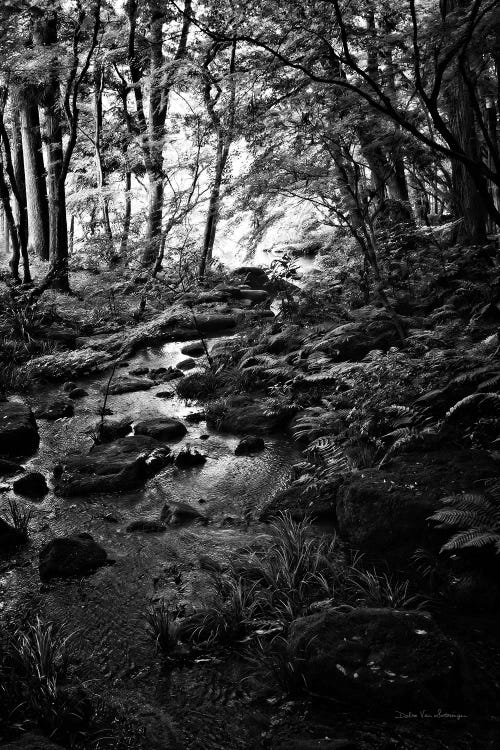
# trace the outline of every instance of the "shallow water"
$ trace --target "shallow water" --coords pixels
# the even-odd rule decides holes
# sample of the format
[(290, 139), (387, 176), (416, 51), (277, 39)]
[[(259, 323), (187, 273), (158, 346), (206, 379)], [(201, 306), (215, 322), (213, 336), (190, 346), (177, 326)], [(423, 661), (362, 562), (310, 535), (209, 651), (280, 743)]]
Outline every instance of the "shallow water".
[[(31, 503), (34, 512), (30, 545), (18, 554), (14, 567), (0, 569), (0, 600), (5, 611), (38, 605), (45, 616), (65, 624), (69, 632), (77, 631), (72, 644), (72, 656), (80, 663), (79, 672), (97, 693), (105, 692), (122, 703), (133, 702), (137, 714), (145, 713), (153, 738), (147, 739), (146, 747), (188, 746), (193, 747), (251, 747), (247, 729), (234, 744), (217, 744), (226, 728), (225, 710), (234, 712), (234, 701), (248, 703), (232, 672), (234, 665), (202, 664), (161, 675), (152, 643), (145, 636), (143, 615), (150, 602), (163, 599), (187, 606), (198, 604), (210, 596), (209, 578), (199, 565), (200, 555), (207, 554), (221, 560), (266, 532), (265, 526), (255, 521), (260, 508), (287, 482), (291, 465), (298, 460), (298, 452), (285, 437), (267, 438), (265, 451), (250, 457), (236, 457), (233, 452), (240, 438), (216, 433), (202, 423), (188, 425), (188, 433), (181, 441), (169, 444), (174, 450), (188, 444), (207, 455), (205, 466), (183, 471), (169, 466), (148, 481), (144, 488), (125, 493), (66, 499), (55, 496), (52, 490), (40, 503)], [(75, 416), (51, 422), (39, 420), (41, 443), (37, 454), (23, 463), (27, 468), (41, 470), (50, 482), (52, 467), (68, 451), (87, 452), (92, 444), (92, 431), (102, 405), (102, 390), (109, 376), (78, 381), (90, 394), (75, 403)], [(38, 549), (55, 536), (80, 531), (90, 532), (116, 562), (87, 578), (41, 585), (38, 576)], [(198, 404), (187, 404), (176, 397), (168, 399), (156, 397), (158, 390), (175, 390), (175, 381), (145, 391), (109, 396), (107, 404), (116, 416), (131, 416), (132, 420), (165, 415), (181, 418), (201, 409)], [(170, 527), (163, 534), (126, 533), (127, 524), (139, 518), (159, 518), (163, 505), (170, 500), (184, 501), (198, 508), (208, 519), (207, 525), (196, 524)], [(172, 366), (186, 357), (179, 351), (183, 344), (169, 344), (137, 354), (126, 368)], [(54, 388), (44, 390), (44, 397), (56, 396), (61, 390)], [(9, 492), (0, 496), (2, 509), (13, 495)], [(244, 716), (230, 719), (235, 728)], [(259, 724), (257, 718), (253, 727), (258, 734)]]

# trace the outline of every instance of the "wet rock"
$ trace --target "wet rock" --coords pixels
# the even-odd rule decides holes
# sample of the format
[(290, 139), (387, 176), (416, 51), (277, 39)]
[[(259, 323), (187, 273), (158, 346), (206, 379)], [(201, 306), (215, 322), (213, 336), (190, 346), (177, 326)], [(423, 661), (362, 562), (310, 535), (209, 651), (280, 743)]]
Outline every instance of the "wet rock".
[(196, 328), (203, 333), (212, 333), (235, 327), (237, 323), (236, 317), (234, 315), (223, 313), (196, 313)]
[(400, 343), (398, 335), (391, 321), (386, 318), (377, 318), (371, 321), (358, 321), (346, 323), (333, 329), (326, 334), (320, 346), (322, 351), (339, 361), (359, 361), (372, 350), (381, 350), (385, 351), (391, 347)]
[(84, 388), (78, 387), (69, 391), (69, 397), (73, 400), (79, 399), (84, 397), (88, 395), (88, 393)]
[(44, 474), (34, 471), (32, 472), (28, 472), (22, 476), (13, 483), (13, 489), (16, 494), (32, 497), (40, 497), (46, 494), (49, 490)]
[(216, 427), (222, 431), (240, 435), (246, 435), (250, 434), (260, 436), (268, 434), (285, 427), (293, 415), (292, 410), (284, 407), (276, 409), (274, 404), (270, 400), (262, 399), (258, 402), (254, 402), (243, 396), (234, 396), (226, 401), (221, 414), (207, 413), (207, 425)]
[(129, 371), (130, 376), (137, 376), (135, 377), (146, 375), (150, 372), (150, 369), (146, 366), (142, 366), (144, 367), (139, 367)]
[(35, 411), (35, 417), (48, 420), (54, 420), (66, 417), (71, 417), (74, 413), (74, 404), (68, 399), (59, 397), (41, 404)]
[(207, 459), (206, 456), (196, 450), (192, 450), (189, 448), (185, 448), (178, 453), (174, 462), (177, 467), (181, 469), (186, 469), (204, 465)]
[(156, 397), (170, 399), (168, 398), (173, 398), (176, 394), (172, 391), (166, 390), (161, 390), (163, 391), (158, 391), (155, 395)]
[(259, 452), (265, 449), (265, 443), (262, 437), (256, 436), (247, 436), (240, 441), (237, 446), (235, 450), (235, 455), (237, 456), (248, 455), (254, 453)]
[(101, 422), (97, 422), (95, 429), (96, 433), (99, 437), (99, 442), (111, 442), (119, 438), (124, 437), (131, 431), (132, 423), (132, 419), (129, 417), (117, 417), (110, 419), (105, 419)]
[(110, 444), (95, 446), (91, 452), (85, 456), (77, 455), (68, 455), (54, 468), (55, 484), (55, 491), (62, 496), (83, 496), (98, 492), (115, 492), (131, 490), (141, 485), (151, 476), (171, 461), (168, 447), (150, 437), (142, 435), (137, 435), (122, 438)]
[(13, 401), (0, 402), (0, 455), (5, 456), (15, 456), (28, 455), (34, 452), (38, 448), (39, 442), (39, 436), (35, 418), (31, 410), (26, 404)]
[(170, 525), (176, 525), (198, 520), (206, 521), (206, 517), (195, 508), (187, 503), (181, 502), (173, 502), (173, 501), (166, 504), (163, 508), (161, 514), (161, 520), (164, 521)]
[(109, 388), (108, 394), (115, 395), (143, 390), (148, 390), (155, 385), (154, 381), (152, 379), (143, 377), (142, 378), (129, 376), (125, 375), (126, 376), (120, 376), (112, 381)]
[(126, 532), (134, 532), (155, 533), (162, 532), (166, 530), (166, 525), (157, 520), (147, 519), (139, 519), (132, 522), (126, 527)]
[(39, 555), (39, 572), (42, 582), (58, 576), (62, 578), (87, 575), (92, 573), (99, 568), (109, 563), (107, 554), (103, 547), (96, 542), (90, 534), (81, 533), (68, 536), (55, 538), (42, 548)]
[(183, 423), (176, 419), (168, 417), (159, 417), (141, 421), (136, 423), (134, 429), (136, 435), (145, 435), (160, 440), (176, 440), (181, 438), (187, 433), (187, 429)]
[(73, 390), (77, 388), (77, 384), (73, 381), (68, 381), (63, 384), (62, 390), (68, 393)]
[(486, 452), (448, 449), (441, 449), (430, 452), (410, 454), (396, 458), (384, 470), (366, 469), (349, 479), (339, 490), (336, 512), (340, 535), (356, 549), (388, 558), (408, 559), (418, 546), (425, 546), (436, 537), (427, 519), (438, 508), (441, 498), (463, 490), (480, 491), (480, 482), (498, 475), (499, 465)]
[(165, 382), (169, 382), (176, 379), (184, 377), (183, 371), (173, 367), (169, 367), (167, 370), (162, 372), (155, 376), (155, 380), (162, 383)]
[(25, 542), (27, 537), (18, 530), (16, 528), (0, 517), (0, 555)]
[(317, 488), (314, 492), (307, 491), (304, 483), (299, 480), (294, 482), (288, 487), (278, 492), (262, 509), (259, 516), (260, 520), (267, 521), (283, 513), (289, 513), (294, 521), (301, 521), (307, 516), (315, 520), (334, 520), (336, 512), (336, 500), (338, 490), (343, 480), (339, 477), (328, 482), (318, 483)]
[(0, 476), (2, 477), (11, 476), (15, 474), (20, 473), (24, 471), (24, 467), (17, 463), (9, 460), (0, 458)]
[(197, 357), (201, 356), (205, 354), (205, 350), (202, 342), (194, 341), (196, 342), (190, 342), (184, 345), (181, 349), (181, 353), (187, 356), (193, 357)]
[(5, 745), (2, 745), (2, 750), (61, 750), (61, 746), (55, 744), (50, 740), (42, 736), (34, 735), (30, 733), (25, 733), (20, 738)]
[(458, 655), (455, 646), (438, 628), (430, 614), (418, 611), (401, 611), (386, 609), (357, 608), (347, 613), (329, 610), (295, 620), (290, 631), (291, 651), (303, 657), (301, 670), (308, 690), (319, 696), (340, 700), (348, 705), (384, 712), (431, 709), (447, 709), (457, 705), (461, 684)]
[(199, 412), (194, 412), (189, 414), (184, 417), (185, 421), (189, 422), (190, 423), (197, 424), (201, 422), (205, 419), (206, 415), (204, 411), (197, 411)]
[(195, 360), (191, 358), (188, 358), (183, 360), (177, 364), (177, 368), (183, 371), (187, 370), (191, 370), (197, 366), (197, 364)]

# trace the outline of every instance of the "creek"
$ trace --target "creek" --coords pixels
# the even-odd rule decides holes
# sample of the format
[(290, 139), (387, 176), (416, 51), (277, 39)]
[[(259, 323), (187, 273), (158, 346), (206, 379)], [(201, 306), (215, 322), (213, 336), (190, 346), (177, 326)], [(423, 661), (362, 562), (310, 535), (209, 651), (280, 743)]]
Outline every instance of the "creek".
[[(48, 619), (64, 624), (66, 631), (75, 634), (71, 642), (72, 658), (92, 691), (131, 709), (134, 719), (146, 728), (145, 748), (188, 747), (197, 748), (248, 747), (249, 732), (259, 734), (261, 726), (240, 683), (239, 668), (232, 659), (219, 656), (182, 668), (166, 668), (145, 631), (144, 613), (151, 604), (163, 600), (186, 608), (206, 601), (210, 594), (209, 575), (200, 566), (200, 557), (207, 555), (221, 563), (234, 551), (266, 535), (266, 527), (255, 520), (259, 510), (287, 482), (291, 467), (300, 456), (286, 436), (267, 437), (265, 451), (249, 456), (233, 455), (240, 438), (208, 429), (205, 422), (191, 423), (187, 420), (188, 433), (182, 440), (168, 444), (174, 451), (188, 445), (207, 455), (205, 466), (183, 470), (169, 466), (149, 480), (143, 488), (130, 492), (66, 499), (49, 492), (41, 502), (29, 503), (33, 508), (31, 543), (0, 571), (0, 607), (18, 612), (37, 610)], [(75, 415), (52, 422), (39, 419), (40, 447), (36, 455), (23, 463), (27, 469), (42, 471), (50, 482), (53, 466), (67, 452), (87, 453), (93, 443), (92, 433), (98, 420), (108, 374), (77, 381), (89, 394), (75, 403)], [(38, 550), (53, 537), (86, 531), (105, 548), (115, 563), (86, 578), (40, 584), (38, 572)], [(175, 382), (159, 384), (150, 390), (109, 396), (107, 404), (115, 417), (131, 416), (132, 422), (151, 417), (169, 416), (183, 419), (200, 410), (200, 405), (155, 395), (159, 391), (175, 391)], [(189, 503), (206, 516), (208, 523), (171, 526), (161, 533), (126, 532), (127, 524), (138, 519), (158, 519), (165, 503), (172, 500)], [(182, 343), (170, 343), (162, 347), (144, 350), (129, 360), (127, 370), (173, 366), (186, 357), (181, 352)], [(43, 389), (43, 398), (57, 398), (61, 389), (52, 386)], [(14, 495), (4, 492), (2, 506)], [(36, 392), (30, 399), (33, 407), (38, 403)], [(224, 339), (212, 338), (209, 347)]]

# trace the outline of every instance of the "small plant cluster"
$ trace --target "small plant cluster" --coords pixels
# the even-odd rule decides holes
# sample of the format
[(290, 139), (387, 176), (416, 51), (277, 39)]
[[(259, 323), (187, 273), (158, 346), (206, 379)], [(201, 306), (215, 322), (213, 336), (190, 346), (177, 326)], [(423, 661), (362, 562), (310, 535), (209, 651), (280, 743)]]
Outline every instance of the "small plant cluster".
[(357, 555), (347, 564), (334, 538), (312, 536), (308, 519), (296, 523), (287, 513), (280, 515), (270, 526), (271, 539), (260, 548), (248, 549), (237, 555), (225, 569), (214, 568), (209, 571), (213, 593), (212, 598), (190, 614), (184, 615), (175, 607), (164, 602), (148, 609), (145, 618), (147, 631), (159, 650), (171, 658), (187, 653), (186, 648), (195, 651), (231, 646), (245, 649), (249, 659), (263, 672), (271, 671), (279, 686), (292, 693), (300, 682), (295, 661), (291, 658), (288, 636), (290, 626), (296, 618), (309, 614), (322, 607), (391, 607), (397, 609), (414, 609), (422, 606), (422, 600), (411, 592), (409, 582), (364, 566), (362, 557)]
[(0, 721), (6, 732), (13, 736), (21, 732), (34, 731), (50, 738), (66, 747), (77, 748), (97, 748), (106, 735), (106, 731), (93, 725), (94, 705), (84, 685), (69, 680), (70, 657), (71, 645), (76, 633), (67, 634), (64, 628), (37, 615), (29, 621), (8, 631), (4, 629), (0, 643)]

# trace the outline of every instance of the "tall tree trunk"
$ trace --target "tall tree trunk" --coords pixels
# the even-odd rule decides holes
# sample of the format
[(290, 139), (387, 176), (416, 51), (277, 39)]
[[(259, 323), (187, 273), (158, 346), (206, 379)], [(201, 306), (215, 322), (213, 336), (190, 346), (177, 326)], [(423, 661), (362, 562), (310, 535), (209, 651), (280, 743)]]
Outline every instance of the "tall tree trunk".
[(112, 254), (113, 244), (113, 238), (109, 214), (109, 202), (107, 197), (104, 193), (104, 189), (106, 185), (106, 175), (103, 162), (101, 145), (101, 141), (103, 122), (103, 107), (102, 100), (104, 80), (104, 70), (100, 61), (94, 65), (94, 133), (96, 176), (97, 187), (99, 192), (99, 198), (101, 205), (104, 231)]
[[(461, 219), (461, 226), (458, 233), (458, 239), (463, 242), (481, 244), (486, 241), (486, 213), (483, 201), (469, 170), (458, 160), (452, 158), (452, 209), (456, 218)], [(474, 117), (474, 111), (466, 81), (462, 71), (457, 61), (454, 78), (447, 87), (447, 103), (451, 130), (465, 154), (479, 164), (480, 159), (479, 146)], [(441, 8), (444, 19), (449, 14), (469, 4), (469, 0), (447, 0), (441, 3)], [(467, 60), (465, 60), (466, 67), (470, 68)], [(466, 73), (469, 77), (470, 70)]]
[[(49, 274), (52, 286), (63, 291), (69, 291), (68, 265), (68, 246), (65, 187), (62, 177), (63, 155), (62, 133), (61, 129), (60, 86), (58, 75), (58, 60), (54, 58), (49, 78), (45, 85), (40, 98), (40, 119), (42, 138), (45, 147), (49, 220)], [(44, 46), (54, 45), (57, 41), (57, 16), (53, 13), (46, 13), (36, 20), (33, 31), (34, 42)]]
[(28, 221), (26, 205), (26, 194), (24, 170), (24, 164), (18, 103), (16, 94), (13, 91), (13, 97), (11, 101), (11, 107), (12, 135), (11, 146), (13, 173), (16, 188), (16, 193), (14, 201), (14, 218), (18, 229), (18, 233), (20, 244), (20, 250), (23, 266), (23, 279), (25, 283), (30, 283), (31, 279), (28, 250)]
[(221, 134), (219, 134), (214, 181), (211, 191), (207, 216), (205, 226), (202, 252), (199, 269), (199, 275), (200, 279), (204, 278), (207, 266), (211, 263), (217, 225), (219, 216), (220, 200), (220, 191), (223, 175), (227, 160), (227, 152), (225, 152)]
[(42, 148), (39, 117), (35, 87), (29, 86), (22, 89), (19, 95), (21, 130), (24, 164), (29, 237), (28, 248), (42, 260), (46, 262), (49, 258), (49, 216)]
[(8, 185), (5, 179), (2, 154), (0, 148), (0, 199), (2, 203), (4, 213), (6, 232), (10, 237), (10, 243), (6, 241), (7, 251), (11, 245), (11, 252), (9, 260), (9, 265), (11, 276), (15, 281), (20, 282), (19, 273), (19, 265), (21, 254), (19, 236), (10, 201), (10, 197)]
[[(149, 111), (146, 119), (142, 86), (143, 70), (136, 48), (136, 31), (138, 7), (137, 0), (128, 0), (127, 11), (129, 22), (128, 59), (136, 103), (137, 122), (141, 137), (141, 143), (148, 180), (148, 212), (146, 224), (146, 240), (142, 260), (145, 265), (150, 265), (158, 255), (161, 245), (164, 188), (163, 161), (163, 149), (165, 138), (165, 126), (170, 92), (174, 74), (165, 73), (165, 58), (163, 52), (163, 27), (165, 20), (165, 7), (159, 0), (151, 0), (149, 6), (149, 45), (150, 49), (149, 62)], [(192, 0), (184, 0), (183, 20), (178, 44), (173, 60), (178, 61), (185, 57), (191, 20), (191, 10)]]

